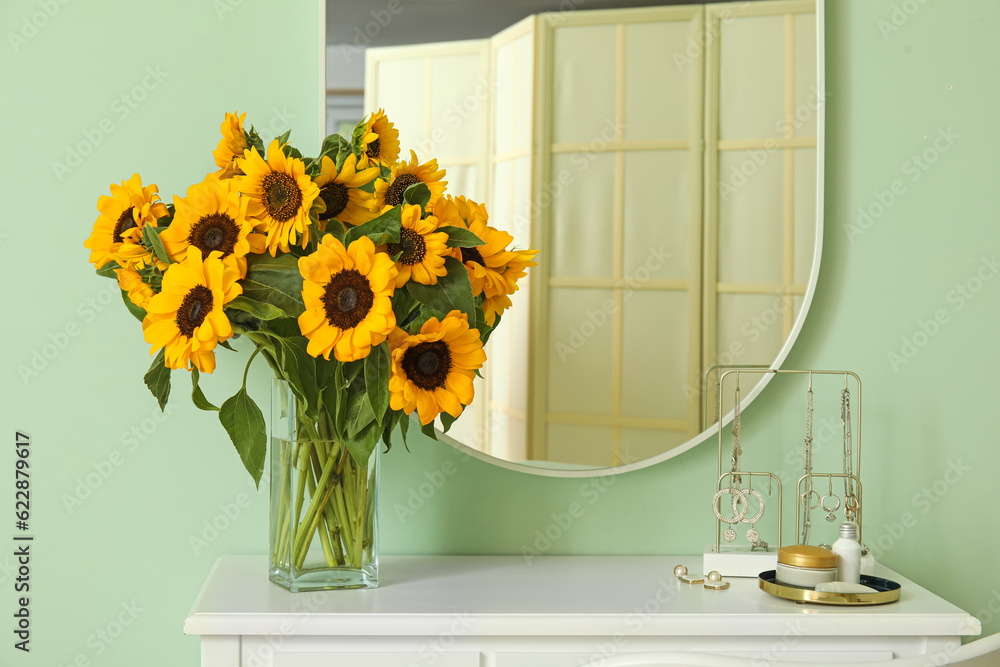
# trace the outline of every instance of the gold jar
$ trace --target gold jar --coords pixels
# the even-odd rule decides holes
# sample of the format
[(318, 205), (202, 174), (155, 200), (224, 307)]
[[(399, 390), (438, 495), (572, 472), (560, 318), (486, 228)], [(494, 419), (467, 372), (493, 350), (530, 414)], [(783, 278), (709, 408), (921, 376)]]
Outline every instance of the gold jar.
[(808, 545), (789, 545), (782, 547), (778, 550), (775, 578), (777, 583), (811, 589), (820, 583), (836, 581), (838, 558), (836, 553), (824, 548)]

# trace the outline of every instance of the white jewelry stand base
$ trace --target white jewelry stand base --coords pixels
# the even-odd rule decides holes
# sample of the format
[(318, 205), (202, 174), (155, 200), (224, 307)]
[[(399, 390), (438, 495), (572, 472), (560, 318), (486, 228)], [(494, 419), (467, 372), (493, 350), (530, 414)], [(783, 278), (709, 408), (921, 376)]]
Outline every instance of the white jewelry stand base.
[(711, 571), (716, 570), (725, 577), (757, 577), (762, 572), (776, 569), (777, 557), (777, 547), (770, 547), (766, 550), (759, 549), (751, 551), (751, 546), (728, 546), (724, 545), (717, 552), (715, 544), (710, 544), (705, 547), (703, 558), (703, 574), (707, 575)]

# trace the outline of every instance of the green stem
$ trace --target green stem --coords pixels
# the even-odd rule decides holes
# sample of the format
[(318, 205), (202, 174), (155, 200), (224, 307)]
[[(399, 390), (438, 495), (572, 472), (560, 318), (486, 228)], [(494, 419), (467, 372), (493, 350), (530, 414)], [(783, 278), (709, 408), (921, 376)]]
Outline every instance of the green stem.
[(317, 531), (322, 514), (321, 508), (327, 504), (331, 495), (336, 487), (336, 485), (329, 485), (322, 496), (314, 496), (314, 501), (310, 509), (314, 509), (316, 499), (321, 498), (320, 503), (321, 507), (317, 509), (311, 514), (308, 522), (303, 524), (305, 531), (303, 534), (301, 543), (297, 549), (295, 559), (296, 567), (301, 568), (304, 562), (312, 537)]
[(288, 521), (289, 505), (289, 501), (286, 494), (288, 486), (289, 475), (288, 446), (282, 443), (279, 456), (281, 460), (281, 483), (279, 495), (280, 501), (278, 518), (276, 522), (276, 532), (277, 536), (272, 553), (272, 562), (279, 564), (280, 544), (285, 525)]
[(330, 539), (325, 516), (325, 512), (319, 514), (319, 526), (318, 531), (320, 536), (321, 546), (324, 553), (325, 560), (328, 567), (333, 567), (337, 564)]
[(352, 561), (355, 568), (361, 568), (361, 563), (364, 543), (366, 516), (367, 495), (368, 487), (367, 482), (362, 486), (359, 507), (359, 516), (358, 525), (355, 537), (354, 549)]
[(249, 368), (257, 354), (261, 352), (263, 348), (257, 347), (249, 359), (246, 365), (243, 378), (242, 387), (245, 391)]
[(358, 497), (356, 479), (355, 481), (356, 471), (353, 458), (349, 458), (344, 468), (344, 491), (345, 501), (348, 512), (348, 518), (352, 525), (356, 524), (358, 508), (357, 501)]
[[(316, 485), (316, 489), (327, 489), (323, 495), (314, 495), (307, 510), (305, 517), (299, 525), (299, 530), (295, 538), (293, 554), (297, 554), (301, 552), (304, 559), (304, 552), (307, 548), (318, 519), (317, 515), (321, 512), (333, 490), (339, 488), (339, 484), (328, 484), (330, 476), (333, 472), (335, 460), (328, 457), (327, 464), (323, 469), (322, 474)], [(300, 474), (308, 479), (309, 472), (304, 470)]]
[(304, 501), (306, 482), (310, 473), (307, 468), (310, 464), (309, 454), (312, 444), (311, 442), (307, 441), (300, 446), (297, 469), (299, 470), (297, 484), (295, 506), (292, 524), (297, 532), (300, 525), (301, 512)]
[(338, 485), (335, 491), (332, 505), (336, 514), (341, 531), (341, 536), (343, 541), (345, 553), (345, 557), (350, 558), (352, 550), (353, 538), (353, 527), (350, 521), (349, 515), (345, 507), (344, 496), (342, 488)]
[(258, 347), (258, 349), (263, 351), (264, 356), (275, 375), (276, 379), (287, 380), (287, 379), (282, 372), (273, 355), (266, 348)]

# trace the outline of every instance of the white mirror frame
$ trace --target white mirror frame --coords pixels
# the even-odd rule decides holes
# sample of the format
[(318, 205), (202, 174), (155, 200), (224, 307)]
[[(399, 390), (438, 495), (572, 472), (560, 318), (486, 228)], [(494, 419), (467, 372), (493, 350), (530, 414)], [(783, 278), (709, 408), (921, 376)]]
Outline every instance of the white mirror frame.
[[(770, 368), (780, 368), (798, 337), (809, 311), (817, 285), (821, 261), (823, 233), (825, 153), (825, 0), (816, 0), (817, 52), (817, 106), (816, 227), (812, 266), (802, 305), (789, 335)], [(708, 439), (716, 436), (720, 428), (732, 421), (733, 415), (732, 410), (719, 421), (689, 440), (659, 455), (621, 466), (601, 468), (579, 469), (544, 468), (541, 461), (537, 466), (524, 463), (515, 463), (491, 456), (462, 443), (436, 429), (437, 437), (465, 454), (506, 469), (549, 477), (575, 478), (598, 477), (623, 473), (656, 465), (689, 450)], [(756, 398), (770, 382), (775, 374), (765, 374), (743, 400), (744, 407)]]

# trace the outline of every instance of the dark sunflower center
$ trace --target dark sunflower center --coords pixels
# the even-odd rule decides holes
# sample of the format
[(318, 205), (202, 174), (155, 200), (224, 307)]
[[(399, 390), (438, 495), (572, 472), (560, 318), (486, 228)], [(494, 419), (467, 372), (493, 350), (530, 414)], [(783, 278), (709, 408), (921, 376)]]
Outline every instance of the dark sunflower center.
[(348, 188), (343, 184), (335, 182), (330, 182), (322, 187), (320, 191), (321, 196), (326, 205), (326, 211), (319, 215), (319, 220), (327, 220), (335, 218), (341, 214), (347, 206), (348, 200)]
[(350, 329), (358, 325), (368, 314), (374, 304), (374, 294), (368, 281), (361, 273), (352, 269), (343, 269), (334, 275), (326, 285), (323, 301), (327, 318), (332, 325), (343, 330)]
[(134, 207), (130, 207), (120, 215), (115, 226), (114, 231), (113, 242), (118, 243), (122, 243), (124, 240), (121, 235), (124, 232), (137, 226), (133, 216)]
[(403, 203), (403, 194), (408, 187), (421, 181), (411, 174), (401, 174), (395, 178), (386, 191), (385, 200), (386, 204), (392, 206), (396, 206)]
[(462, 247), (461, 250), (462, 259), (463, 263), (472, 262), (485, 266), (485, 263), (479, 250), (475, 247), (470, 248)]
[(402, 365), (408, 379), (421, 389), (430, 390), (444, 386), (447, 376), (452, 364), (450, 351), (447, 344), (442, 341), (434, 341), (419, 344), (407, 350), (403, 356)]
[(188, 292), (177, 311), (176, 323), (181, 334), (189, 338), (193, 336), (195, 328), (201, 325), (213, 306), (213, 297), (210, 289), (202, 285), (197, 285)]
[(239, 238), (239, 229), (234, 221), (229, 215), (222, 213), (214, 213), (202, 217), (192, 228), (188, 238), (190, 244), (200, 249), (205, 256), (214, 251), (221, 251), (224, 257), (233, 253), (235, 245)]
[(404, 227), (401, 232), (399, 243), (391, 243), (387, 244), (387, 251), (390, 256), (394, 256), (400, 253), (403, 253), (396, 262), (406, 265), (411, 265), (420, 263), (424, 257), (426, 252), (426, 247), (423, 237), (415, 231)]
[(282, 172), (270, 172), (262, 179), (263, 202), (271, 218), (279, 222), (284, 222), (292, 218), (298, 211), (302, 203), (302, 193), (294, 178)]
[(379, 158), (380, 152), (380, 138), (377, 137), (371, 142), (367, 145), (366, 150), (366, 154), (368, 158), (375, 159)]

